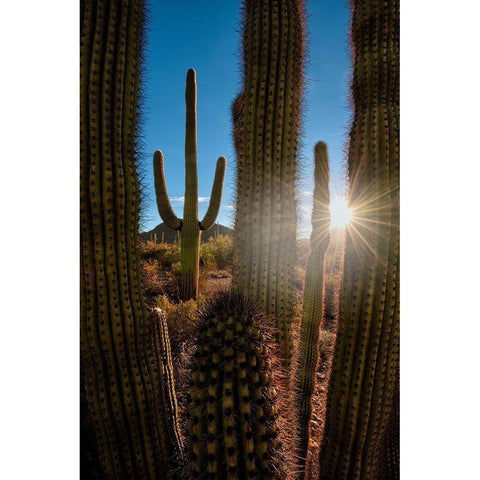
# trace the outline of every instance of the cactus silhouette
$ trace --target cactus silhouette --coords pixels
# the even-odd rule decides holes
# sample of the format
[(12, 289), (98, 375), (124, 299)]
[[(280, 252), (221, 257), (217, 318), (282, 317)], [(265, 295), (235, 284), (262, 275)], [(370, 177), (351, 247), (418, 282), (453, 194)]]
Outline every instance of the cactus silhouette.
[(298, 368), (295, 377), (296, 395), (298, 412), (299, 446), (298, 456), (301, 469), (305, 466), (308, 451), (311, 410), (312, 410), (312, 396), (314, 392), (318, 360), (318, 348), (320, 328), (323, 314), (323, 285), (324, 255), (330, 241), (329, 180), (329, 172), (327, 148), (326, 143), (318, 142), (315, 147), (315, 185), (313, 198), (312, 231), (310, 241), (311, 252), (308, 261), (307, 266), (300, 335)]
[(240, 480), (257, 478), (268, 479), (278, 479), (285, 478), (282, 467), (282, 458), (278, 436), (276, 393), (273, 382), (270, 360), (271, 354), (267, 348), (264, 333), (265, 318), (250, 300), (239, 294), (223, 293), (217, 300), (211, 303), (201, 315), (199, 337), (192, 372), (192, 379), (188, 401), (188, 442), (187, 447), (188, 477), (194, 479)]
[(385, 478), (379, 471), (383, 453), (387, 427), (393, 410), (394, 396), (398, 384), (399, 346), (399, 84), (399, 0), (378, 1), (352, 0), (353, 12), (351, 32), (353, 48), (353, 67), (352, 96), (354, 115), (350, 133), (348, 168), (350, 182), (349, 203), (353, 211), (353, 219), (347, 227), (345, 258), (338, 331), (328, 394), (325, 429), (320, 456), (320, 479), (325, 480), (372, 480)]
[(81, 353), (83, 423), (88, 418), (95, 445), (95, 455), (101, 470), (100, 478), (111, 479), (141, 478), (146, 479), (170, 478), (170, 473), (181, 459), (181, 438), (178, 430), (175, 394), (169, 352), (169, 340), (164, 320), (148, 310), (143, 296), (138, 256), (139, 184), (136, 173), (138, 108), (144, 23), (144, 2), (140, 0), (81, 0), (81, 47), (80, 51), (81, 123), (80, 195), (81, 221)]
[(393, 408), (387, 426), (383, 443), (383, 453), (380, 460), (379, 477), (383, 480), (400, 480), (400, 417), (399, 378), (397, 381), (396, 390), (394, 396)]
[(303, 86), (304, 42), (304, 0), (246, 0), (244, 4), (243, 33), (243, 93), (238, 97), (233, 106), (234, 140), (237, 156), (236, 179), (237, 183), (235, 233), (238, 255), (234, 281), (235, 288), (259, 301), (266, 312), (275, 315), (279, 331), (279, 344), (283, 346), (282, 354), (288, 366), (293, 352), (292, 329), (294, 300), (293, 273), (296, 257), (296, 227), (297, 221), (295, 191), (297, 168), (297, 151), (300, 126), (300, 112)]
[(203, 219), (199, 222), (198, 215), (198, 185), (197, 162), (196, 121), (196, 103), (197, 95), (195, 70), (191, 69), (187, 72), (186, 99), (186, 126), (185, 149), (185, 186), (184, 215), (181, 221), (173, 211), (168, 196), (165, 179), (163, 153), (158, 149), (154, 155), (154, 165), (155, 187), (159, 214), (168, 227), (181, 232), (181, 247), (180, 251), (181, 277), (180, 295), (182, 300), (196, 298), (198, 287), (199, 261), (200, 251), (200, 238), (202, 230), (208, 230), (214, 224), (220, 208), (226, 165), (226, 159), (222, 156), (217, 159), (216, 170), (208, 209)]

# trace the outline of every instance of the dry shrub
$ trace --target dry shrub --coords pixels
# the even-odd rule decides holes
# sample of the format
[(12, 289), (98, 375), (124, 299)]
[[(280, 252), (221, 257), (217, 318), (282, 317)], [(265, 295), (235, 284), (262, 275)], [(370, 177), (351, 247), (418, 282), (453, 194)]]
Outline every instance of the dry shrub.
[(175, 244), (158, 244), (150, 241), (140, 243), (139, 252), (141, 260), (145, 260), (154, 259), (158, 261), (160, 266), (163, 270), (167, 270), (171, 269), (173, 265), (179, 261), (179, 247)]
[(216, 271), (218, 268), (217, 264), (213, 259), (209, 258), (209, 259), (203, 261), (202, 264), (202, 270), (209, 272)]
[(319, 453), (325, 425), (328, 384), (330, 376), (336, 339), (336, 335), (335, 331), (326, 330), (322, 328), (320, 332), (319, 341), (319, 346), (320, 356), (318, 368), (316, 375), (316, 382), (314, 394), (312, 398), (313, 405), (310, 426), (310, 445), (307, 460), (308, 466), (307, 471), (310, 473), (306, 480), (312, 480), (319, 477)]
[(179, 300), (179, 273), (175, 271), (165, 271), (158, 260), (154, 258), (149, 258), (141, 262), (142, 268), (142, 276), (145, 296), (148, 304), (154, 306), (156, 297), (160, 295), (167, 295), (172, 299)]
[(159, 276), (159, 264), (157, 259), (150, 258), (142, 262), (143, 282), (145, 292), (147, 299), (154, 297), (162, 293), (162, 283)]
[(174, 302), (166, 295), (160, 295), (156, 301), (156, 306), (162, 310), (166, 315), (173, 356), (177, 356), (180, 352), (183, 344), (187, 343), (191, 339), (195, 332), (197, 327), (199, 309), (203, 307), (205, 303), (205, 297), (199, 295), (196, 300), (192, 299), (181, 302)]
[(201, 264), (208, 270), (231, 270), (234, 253), (233, 237), (225, 235), (217, 235), (219, 236), (209, 238), (208, 242), (201, 245)]
[(223, 270), (216, 270), (208, 272), (208, 276), (211, 278), (220, 279), (228, 278), (232, 278), (232, 274), (230, 272)]
[(335, 346), (336, 337), (336, 333), (328, 330), (323, 329), (320, 331), (319, 344), (319, 349), (322, 354), (323, 351), (325, 355), (332, 354)]

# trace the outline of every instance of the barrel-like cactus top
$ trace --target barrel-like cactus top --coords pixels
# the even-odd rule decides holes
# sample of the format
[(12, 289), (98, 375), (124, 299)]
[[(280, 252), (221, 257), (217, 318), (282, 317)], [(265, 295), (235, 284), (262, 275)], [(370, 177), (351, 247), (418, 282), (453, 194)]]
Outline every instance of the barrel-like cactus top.
[(271, 353), (267, 345), (265, 331), (262, 327), (263, 316), (255, 305), (240, 294), (225, 293), (208, 305), (201, 315), (199, 336), (192, 371), (192, 378), (188, 401), (188, 444), (187, 449), (188, 477), (194, 479), (229, 479), (234, 480), (259, 478), (270, 479), (285, 478), (282, 468), (280, 445), (278, 434), (276, 394), (270, 360)]

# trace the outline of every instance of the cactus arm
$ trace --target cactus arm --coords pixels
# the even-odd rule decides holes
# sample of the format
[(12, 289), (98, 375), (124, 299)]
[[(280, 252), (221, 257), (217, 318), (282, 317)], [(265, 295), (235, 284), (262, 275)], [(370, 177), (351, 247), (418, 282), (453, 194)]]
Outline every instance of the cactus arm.
[[(296, 377), (299, 436), (299, 449), (298, 454), (301, 468), (309, 464), (307, 457), (309, 449), (310, 427), (310, 422), (312, 407), (312, 397), (314, 393), (319, 351), (318, 346), (320, 327), (323, 315), (323, 284), (324, 256), (330, 240), (329, 183), (328, 155), (326, 143), (318, 142), (315, 147), (315, 186), (313, 199), (312, 232), (310, 240), (311, 250), (307, 266), (300, 335), (298, 371)], [(308, 478), (307, 472), (304, 478)]]
[(200, 229), (204, 231), (209, 229), (214, 223), (218, 215), (221, 203), (223, 186), (226, 167), (226, 159), (222, 155), (217, 161), (215, 175), (210, 198), (209, 206), (205, 215), (200, 224)]
[(175, 214), (171, 206), (168, 195), (165, 178), (164, 167), (164, 160), (163, 153), (158, 149), (154, 154), (154, 171), (155, 187), (158, 211), (165, 224), (170, 228), (174, 230), (180, 230), (182, 226), (182, 222)]

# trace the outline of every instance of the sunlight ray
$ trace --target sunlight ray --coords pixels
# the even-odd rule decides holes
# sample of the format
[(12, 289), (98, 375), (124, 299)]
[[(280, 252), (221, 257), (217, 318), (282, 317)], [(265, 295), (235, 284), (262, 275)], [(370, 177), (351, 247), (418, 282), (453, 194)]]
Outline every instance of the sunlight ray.
[(348, 227), (352, 229), (353, 229), (356, 234), (364, 243), (371, 252), (375, 255), (376, 255), (376, 253), (374, 249), (364, 237), (360, 232), (354, 225), (353, 223), (350, 223)]

